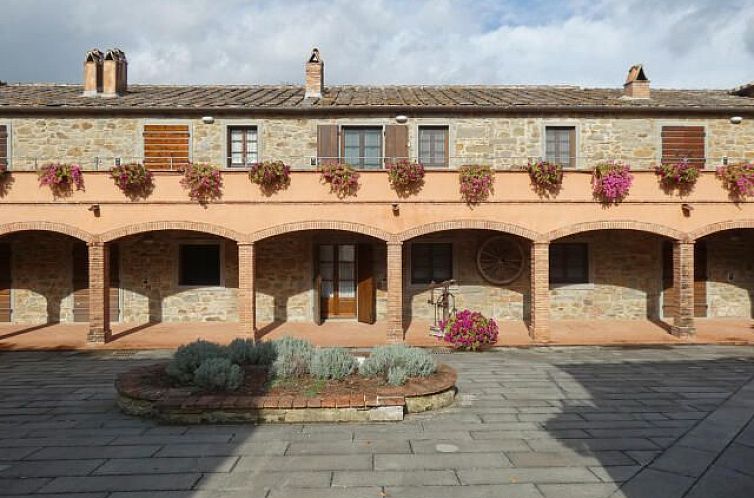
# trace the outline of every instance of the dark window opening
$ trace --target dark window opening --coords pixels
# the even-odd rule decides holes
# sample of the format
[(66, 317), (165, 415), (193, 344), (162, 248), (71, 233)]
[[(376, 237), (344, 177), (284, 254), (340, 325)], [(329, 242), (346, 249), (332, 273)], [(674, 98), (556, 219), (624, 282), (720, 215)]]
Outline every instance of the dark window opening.
[(179, 285), (186, 286), (219, 286), (221, 282), (220, 244), (186, 244), (179, 247)]
[(417, 243), (411, 245), (411, 284), (428, 284), (432, 282), (441, 282), (453, 278), (453, 252), (451, 243)]
[(425, 167), (438, 168), (447, 168), (449, 163), (448, 158), (448, 127), (442, 126), (423, 126), (419, 128), (419, 160)]
[(588, 247), (587, 243), (560, 243), (558, 244), (551, 244), (549, 252), (549, 271), (550, 283), (557, 284), (568, 284), (589, 283), (589, 270)]

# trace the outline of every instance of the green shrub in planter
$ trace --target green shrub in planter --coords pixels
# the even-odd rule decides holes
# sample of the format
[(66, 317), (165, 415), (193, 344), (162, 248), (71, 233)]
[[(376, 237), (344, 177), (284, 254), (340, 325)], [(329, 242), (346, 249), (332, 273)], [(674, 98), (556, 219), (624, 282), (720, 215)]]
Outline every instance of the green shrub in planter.
[(403, 345), (389, 345), (374, 348), (370, 356), (366, 358), (360, 367), (359, 372), (362, 376), (372, 377), (381, 376), (390, 383), (390, 369), (395, 370), (392, 376), (394, 381), (401, 377), (399, 370), (406, 373), (401, 384), (409, 377), (424, 376), (429, 376), (437, 370), (437, 364), (435, 358), (423, 349), (407, 347)]
[(276, 353), (276, 357), (272, 364), (272, 373), (274, 377), (281, 378), (300, 377), (310, 373), (310, 369), (314, 348), (312, 344), (306, 340), (289, 337), (285, 337), (281, 339), (273, 342)]
[(405, 384), (409, 376), (406, 368), (402, 366), (398, 366), (394, 365), (389, 368), (387, 375), (387, 380), (388, 384), (395, 386), (399, 386)]
[(194, 385), (204, 390), (213, 391), (233, 391), (238, 389), (243, 381), (243, 370), (237, 365), (232, 363), (229, 359), (220, 357), (212, 357), (204, 360), (195, 371), (193, 381)]
[(313, 377), (326, 380), (330, 379), (341, 380), (355, 371), (357, 367), (357, 361), (349, 351), (343, 348), (317, 348), (313, 353), (310, 370)]
[(182, 346), (178, 348), (173, 358), (166, 368), (166, 373), (172, 378), (181, 383), (187, 384), (192, 382), (194, 378), (194, 373), (205, 360), (212, 358), (227, 358), (228, 354), (227, 348), (215, 343), (203, 340), (198, 340), (187, 345)]
[(274, 362), (276, 355), (276, 351), (274, 343), (270, 342), (255, 342), (250, 339), (246, 339), (236, 338), (228, 345), (228, 357), (233, 363), (241, 365), (250, 365), (269, 366)]

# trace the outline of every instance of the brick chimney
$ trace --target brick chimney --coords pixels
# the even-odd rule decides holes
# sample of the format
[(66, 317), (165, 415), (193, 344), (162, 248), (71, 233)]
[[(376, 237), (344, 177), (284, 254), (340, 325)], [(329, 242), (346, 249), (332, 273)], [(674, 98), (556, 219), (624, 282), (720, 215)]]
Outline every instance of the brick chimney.
[(642, 64), (638, 64), (632, 66), (629, 70), (627, 78), (624, 84), (624, 96), (629, 98), (646, 99), (650, 98), (650, 82), (646, 76)]
[(84, 96), (95, 96), (103, 91), (103, 55), (101, 51), (95, 48), (89, 51), (86, 55), (84, 65)]
[(314, 48), (306, 65), (305, 98), (319, 98), (322, 96), (324, 89), (324, 64), (322, 60), (318, 49)]
[(107, 51), (104, 57), (103, 68), (103, 96), (111, 97), (123, 95), (127, 92), (127, 61), (125, 53), (119, 49), (115, 48)]

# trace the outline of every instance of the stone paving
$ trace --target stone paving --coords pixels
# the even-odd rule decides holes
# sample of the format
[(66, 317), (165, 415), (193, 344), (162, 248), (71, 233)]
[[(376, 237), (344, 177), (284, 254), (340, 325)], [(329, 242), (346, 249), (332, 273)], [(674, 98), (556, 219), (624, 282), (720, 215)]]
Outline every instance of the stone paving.
[(119, 371), (166, 356), (165, 352), (30, 352), (0, 353), (0, 495), (88, 497), (334, 497), (382, 498), (389, 497), (519, 497), (730, 498), (754, 496), (754, 348), (722, 346), (644, 348), (547, 348), (444, 355), (439, 357), (458, 369), (460, 393), (456, 405), (440, 412), (408, 416), (403, 423), (236, 426), (164, 426), (121, 414), (114, 405), (113, 379)]

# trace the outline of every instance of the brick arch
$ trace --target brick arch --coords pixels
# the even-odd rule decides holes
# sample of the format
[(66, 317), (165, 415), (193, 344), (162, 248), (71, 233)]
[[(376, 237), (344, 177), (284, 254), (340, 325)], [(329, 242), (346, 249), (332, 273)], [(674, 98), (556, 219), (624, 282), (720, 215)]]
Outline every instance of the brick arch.
[(435, 232), (448, 230), (467, 229), (493, 230), (519, 236), (533, 241), (541, 238), (540, 234), (531, 230), (510, 223), (484, 220), (452, 220), (450, 221), (438, 222), (421, 225), (402, 232), (397, 236), (400, 241), (405, 241), (423, 235)]
[(754, 219), (746, 219), (744, 220), (732, 220), (713, 223), (702, 227), (690, 233), (689, 237), (692, 241), (714, 233), (734, 229), (749, 229), (754, 228)]
[(73, 237), (80, 240), (88, 243), (94, 241), (96, 237), (85, 231), (69, 225), (51, 222), (38, 221), (34, 222), (19, 222), (4, 224), (0, 225), (0, 235), (23, 231), (42, 231), (53, 232)]
[(551, 231), (545, 234), (546, 239), (550, 241), (583, 232), (601, 230), (629, 230), (645, 232), (667, 237), (678, 240), (686, 240), (685, 233), (659, 224), (625, 220), (623, 221), (600, 221), (580, 223), (559, 228)]
[(157, 221), (134, 224), (111, 230), (100, 235), (99, 239), (104, 242), (109, 242), (126, 236), (153, 231), (176, 230), (184, 230), (205, 233), (224, 237), (239, 242), (246, 241), (245, 236), (239, 232), (215, 225), (197, 222), (179, 221)]
[(359, 233), (377, 238), (386, 241), (392, 240), (393, 236), (389, 233), (383, 230), (363, 224), (349, 222), (337, 221), (315, 220), (317, 221), (304, 221), (284, 224), (275, 226), (252, 233), (249, 240), (256, 242), (271, 237), (287, 233), (308, 230), (335, 230)]

